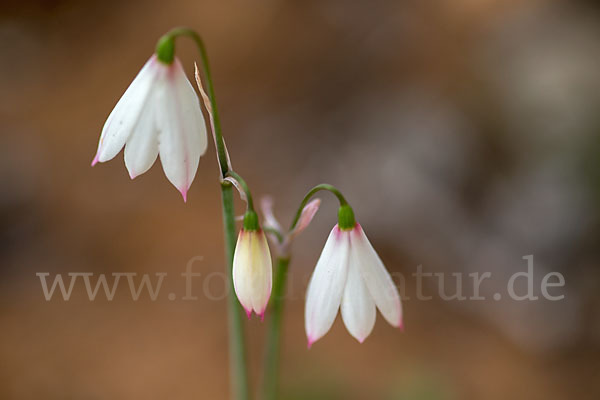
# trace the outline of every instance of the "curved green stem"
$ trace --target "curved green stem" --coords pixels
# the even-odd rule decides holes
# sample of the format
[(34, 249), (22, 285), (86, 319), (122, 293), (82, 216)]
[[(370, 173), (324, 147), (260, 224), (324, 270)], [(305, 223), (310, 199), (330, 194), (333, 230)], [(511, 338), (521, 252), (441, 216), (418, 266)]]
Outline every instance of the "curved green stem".
[(263, 380), (263, 400), (277, 400), (279, 369), (279, 365), (281, 342), (281, 330), (283, 311), (285, 287), (286, 280), (290, 258), (277, 258), (271, 298), (271, 316), (269, 323), (265, 345), (264, 373)]
[(236, 172), (232, 170), (228, 170), (226, 174), (226, 177), (230, 177), (236, 180), (239, 184), (244, 192), (246, 197), (248, 210), (253, 211), (254, 211), (254, 208), (252, 196), (248, 186), (244, 179), (237, 173)]
[(328, 184), (319, 184), (311, 189), (305, 196), (300, 204), (290, 228), (290, 231), (294, 229), (299, 219), (304, 208), (312, 196), (318, 192), (323, 190), (328, 191), (332, 193), (337, 197), (341, 207), (342, 206), (349, 204), (341, 193), (335, 186)]
[[(232, 183), (225, 181), (221, 181), (225, 252), (229, 279), (228, 302), (230, 368), (232, 391), (232, 398), (236, 400), (249, 400), (249, 393), (246, 363), (246, 354), (244, 338), (243, 312), (236, 298), (233, 283), (232, 275), (233, 257), (236, 241), (236, 233)], [(229, 166), (227, 154), (221, 131), (221, 127), (207, 52), (202, 39), (196, 32), (188, 28), (175, 28), (170, 31), (159, 40), (157, 47), (157, 54), (159, 58), (168, 63), (173, 61), (174, 53), (174, 39), (179, 36), (187, 36), (194, 40), (200, 54), (202, 68), (208, 96), (211, 104), (214, 129), (216, 151), (220, 166), (221, 178), (225, 178), (229, 170)]]

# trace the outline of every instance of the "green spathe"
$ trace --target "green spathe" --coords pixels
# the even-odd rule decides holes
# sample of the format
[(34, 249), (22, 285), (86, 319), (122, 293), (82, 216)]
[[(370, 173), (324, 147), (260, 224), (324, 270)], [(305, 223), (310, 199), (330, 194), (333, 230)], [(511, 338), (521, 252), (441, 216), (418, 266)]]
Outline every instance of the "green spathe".
[(245, 231), (257, 231), (260, 229), (258, 221), (258, 217), (255, 211), (251, 210), (249, 210), (245, 213), (243, 223), (243, 227)]
[(354, 228), (356, 224), (354, 213), (352, 209), (348, 204), (343, 204), (345, 205), (341, 205), (338, 211), (338, 225), (341, 230), (350, 230)]
[(175, 48), (175, 44), (174, 35), (167, 34), (162, 36), (157, 43), (156, 50), (155, 50), (158, 60), (165, 64), (169, 65), (173, 63), (174, 59)]

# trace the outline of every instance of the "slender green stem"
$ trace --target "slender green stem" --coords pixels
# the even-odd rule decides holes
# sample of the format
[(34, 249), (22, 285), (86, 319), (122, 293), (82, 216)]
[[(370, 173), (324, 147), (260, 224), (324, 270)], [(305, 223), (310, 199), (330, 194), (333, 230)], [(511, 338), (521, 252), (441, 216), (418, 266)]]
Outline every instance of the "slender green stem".
[(263, 400), (274, 400), (277, 398), (281, 341), (281, 330), (283, 311), (286, 280), (290, 258), (277, 258), (272, 294), (271, 297), (271, 314), (267, 333), (264, 366), (263, 389)]
[(225, 249), (229, 275), (228, 306), (228, 314), (230, 334), (229, 333), (230, 363), (230, 369), (232, 388), (232, 398), (238, 400), (247, 400), (249, 395), (246, 366), (246, 356), (244, 336), (243, 314), (235, 295), (232, 277), (233, 256), (236, 243), (236, 233), (232, 185), (226, 181), (222, 183), (223, 220), (225, 235)]
[[(236, 242), (236, 232), (232, 184), (223, 180), (221, 183), (225, 250), (227, 269), (229, 276), (228, 305), (229, 335), (230, 368), (232, 391), (232, 398), (236, 400), (248, 400), (249, 396), (244, 335), (243, 315), (242, 310), (235, 296), (232, 275), (233, 256)], [(214, 89), (207, 52), (201, 37), (194, 31), (188, 28), (174, 28), (159, 40), (159, 44), (164, 40), (172, 40), (174, 52), (174, 39), (179, 36), (187, 36), (193, 39), (197, 46), (200, 55), (204, 78), (211, 105), (214, 128), (216, 151), (220, 166), (221, 178), (225, 178), (229, 170), (229, 165), (227, 153), (223, 139)]]
[(290, 228), (290, 231), (294, 229), (299, 219), (304, 208), (312, 196), (316, 193), (323, 190), (328, 191), (334, 194), (338, 199), (341, 207), (348, 204), (346, 200), (339, 190), (335, 186), (328, 184), (319, 184), (311, 189), (305, 196), (300, 204)]
[(247, 184), (245, 181), (239, 174), (232, 170), (228, 170), (226, 174), (226, 176), (230, 177), (236, 180), (242, 188), (245, 194), (248, 208), (248, 210), (254, 211), (253, 201), (251, 193)]

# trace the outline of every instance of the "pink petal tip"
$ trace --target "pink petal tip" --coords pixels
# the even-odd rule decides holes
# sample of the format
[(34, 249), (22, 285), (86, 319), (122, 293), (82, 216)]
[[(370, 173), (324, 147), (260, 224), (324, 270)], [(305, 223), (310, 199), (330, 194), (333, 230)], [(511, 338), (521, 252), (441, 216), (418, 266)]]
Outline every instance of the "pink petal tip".
[(187, 201), (187, 195), (188, 189), (181, 189), (180, 192), (183, 198), (184, 203), (188, 202)]
[(251, 319), (252, 310), (250, 309), (245, 309), (245, 313), (246, 313), (248, 319)]
[(398, 329), (402, 332), (404, 332), (404, 328), (405, 329), (403, 321), (400, 321), (399, 326), (398, 324)]
[(264, 322), (265, 313), (264, 309), (259, 315), (261, 322)]
[(307, 349), (310, 349), (312, 345), (314, 342), (314, 340), (310, 337), (309, 336), (307, 343)]
[(93, 160), (92, 159), (91, 166), (94, 167), (99, 161), (99, 156), (97, 155), (96, 154)]

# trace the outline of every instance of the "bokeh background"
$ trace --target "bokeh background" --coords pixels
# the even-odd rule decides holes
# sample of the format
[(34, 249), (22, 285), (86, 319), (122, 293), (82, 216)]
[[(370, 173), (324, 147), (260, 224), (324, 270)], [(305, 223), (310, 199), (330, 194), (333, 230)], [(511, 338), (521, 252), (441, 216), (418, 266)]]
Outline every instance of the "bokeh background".
[[(338, 185), (354, 205), (357, 216), (391, 272), (405, 276), (405, 333), (399, 333), (379, 317), (374, 332), (361, 346), (346, 331), (339, 319), (328, 335), (307, 351), (303, 325), (303, 297), (307, 282), (335, 216), (335, 201), (326, 194), (316, 220), (295, 244), (285, 319), (281, 398), (287, 399), (600, 399), (600, 249), (598, 241), (600, 210), (600, 9), (594, 1), (511, 0), (367, 1), (159, 1), (7, 1), (0, 6), (0, 216), (0, 399), (226, 399), (228, 391), (226, 315), (222, 281), (223, 261), (216, 159), (210, 151), (203, 157), (186, 205), (157, 165), (131, 183), (121, 157), (90, 169), (102, 124), (119, 97), (152, 52), (157, 38), (173, 26), (187, 25), (201, 32), (209, 49), (224, 132), (235, 166), (252, 186), (254, 195), (273, 194), (278, 216), (287, 223), (308, 187), (324, 181)], [(89, 302), (82, 284), (76, 285), (70, 300), (45, 301), (36, 272), (63, 273), (168, 272), (158, 299), (133, 301), (123, 284), (111, 303), (101, 296)], [(416, 301), (413, 273), (420, 264), (426, 272), (494, 273), (481, 289), (486, 301), (442, 301), (433, 280), (423, 289), (433, 300)], [(534, 254), (536, 295), (543, 275), (559, 270), (566, 278), (562, 302), (493, 300), (492, 294), (502, 291), (510, 275), (527, 268), (522, 256)], [(260, 382), (264, 325), (255, 319), (247, 323), (252, 381)], [(179, 275), (193, 256), (204, 257), (193, 268), (204, 275), (193, 283), (197, 301), (182, 301), (183, 283)], [(191, 79), (197, 54), (192, 42), (180, 39), (177, 51)]]

